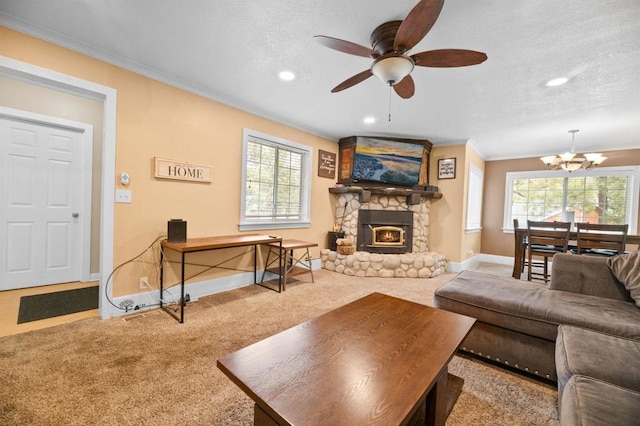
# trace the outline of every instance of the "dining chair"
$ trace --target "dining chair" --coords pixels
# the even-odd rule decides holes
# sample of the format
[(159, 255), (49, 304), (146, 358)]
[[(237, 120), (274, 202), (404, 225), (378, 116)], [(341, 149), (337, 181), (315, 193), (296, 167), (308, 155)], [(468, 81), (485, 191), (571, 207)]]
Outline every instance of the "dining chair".
[(548, 283), (550, 275), (548, 265), (548, 259), (553, 257), (556, 253), (564, 253), (568, 252), (568, 245), (570, 232), (571, 222), (555, 222), (533, 221), (527, 221), (528, 225), (527, 240), (528, 238), (528, 263), (533, 266), (533, 256), (539, 256), (543, 258), (542, 265), (543, 269), (543, 273), (533, 272), (533, 267), (528, 268), (528, 281), (532, 281), (532, 275), (541, 276), (545, 283)]
[(577, 245), (576, 254), (582, 255), (605, 256), (613, 256), (619, 254), (623, 254), (625, 250), (626, 237), (628, 230), (628, 224), (621, 225), (605, 224), (577, 223)]
[[(529, 263), (527, 259), (527, 250), (528, 244), (527, 235), (525, 234), (522, 238), (522, 242), (521, 265), (521, 273), (524, 272), (524, 268), (529, 267)], [(515, 243), (517, 247), (518, 241), (518, 236), (516, 230), (519, 229), (519, 221), (517, 218), (513, 218), (514, 235), (516, 239)], [(533, 261), (533, 267), (543, 267), (543, 261)]]

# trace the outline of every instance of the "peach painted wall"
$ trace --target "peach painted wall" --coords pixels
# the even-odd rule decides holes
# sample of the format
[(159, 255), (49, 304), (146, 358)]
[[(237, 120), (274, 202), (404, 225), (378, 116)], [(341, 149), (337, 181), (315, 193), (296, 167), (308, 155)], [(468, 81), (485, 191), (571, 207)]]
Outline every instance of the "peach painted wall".
[[(430, 210), (429, 241), (429, 250), (445, 255), (449, 261), (456, 262), (463, 260), (460, 254), (463, 243), (463, 229), (464, 211), (462, 207), (465, 201), (465, 176), (466, 146), (463, 144), (459, 145), (434, 146), (431, 152), (430, 160), (431, 161), (429, 183), (438, 187), (444, 197), (432, 200)], [(445, 158), (456, 158), (456, 179), (438, 179), (437, 170), (438, 160)]]
[[(493, 161), (487, 161), (485, 171), (485, 183), (483, 216), (482, 253), (505, 256), (513, 256), (515, 242), (513, 233), (506, 233), (502, 231), (505, 195), (506, 173), (510, 172), (544, 170), (544, 165), (538, 157), (518, 159)], [(640, 149), (603, 152), (608, 158), (603, 165), (609, 167), (619, 166), (640, 165)]]
[[(18, 32), (0, 26), (0, 55), (117, 89), (116, 177), (125, 170), (131, 177), (132, 204), (115, 204), (114, 265), (118, 265), (140, 253), (157, 237), (166, 232), (167, 220), (177, 218), (188, 220), (188, 237), (237, 234), (240, 211), (242, 132), (244, 127), (311, 147), (313, 154), (311, 201), (311, 226), (306, 229), (291, 229), (262, 232), (286, 237), (318, 242), (320, 246), (312, 251), (312, 257), (319, 258), (319, 250), (325, 246), (326, 234), (332, 227), (333, 212), (328, 188), (334, 184), (334, 180), (317, 177), (317, 150), (337, 152), (337, 144), (333, 141), (236, 109)], [(153, 177), (153, 160), (155, 156), (212, 166), (212, 184), (158, 180)], [(116, 276), (113, 295), (118, 296), (139, 292), (138, 278), (143, 275), (154, 276), (154, 254), (146, 257), (145, 261), (123, 269)], [(124, 188), (117, 181), (116, 189)], [(249, 264), (246, 259), (239, 263)]]
[[(481, 252), (481, 232), (465, 233), (468, 178), (468, 171), (471, 163), (482, 171), (485, 167), (484, 160), (473, 147), (472, 143), (468, 142), (463, 144), (434, 147), (431, 152), (430, 183), (439, 187), (439, 191), (444, 195), (440, 200), (432, 200), (431, 206), (429, 250), (446, 255), (450, 262), (461, 263)], [(456, 158), (456, 174), (455, 179), (445, 179), (439, 180), (437, 173), (438, 160), (444, 158)]]

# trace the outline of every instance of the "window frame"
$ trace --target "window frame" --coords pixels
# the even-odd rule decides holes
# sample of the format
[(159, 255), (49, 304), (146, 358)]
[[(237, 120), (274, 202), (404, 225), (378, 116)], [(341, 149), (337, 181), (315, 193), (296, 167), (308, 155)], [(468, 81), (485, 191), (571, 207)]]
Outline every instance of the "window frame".
[(640, 198), (640, 166), (621, 166), (619, 167), (600, 167), (589, 170), (581, 169), (571, 172), (555, 170), (522, 171), (520, 172), (507, 172), (505, 182), (505, 199), (502, 231), (506, 233), (512, 233), (514, 230), (511, 218), (513, 186), (513, 180), (518, 179), (547, 178), (552, 177), (560, 178), (575, 177), (602, 176), (624, 176), (631, 179), (631, 184), (627, 186), (627, 200), (631, 201), (627, 203), (626, 210), (626, 217), (629, 224), (629, 234), (637, 234), (638, 214), (638, 206)]
[(483, 197), (484, 175), (484, 171), (473, 164), (469, 164), (468, 178), (467, 204), (466, 209), (466, 221), (465, 234), (481, 232), (482, 228), (482, 215)]
[[(311, 147), (246, 128), (243, 128), (243, 139), (242, 160), (240, 221), (238, 226), (240, 231), (297, 228), (306, 228), (310, 227), (312, 165), (313, 159), (313, 150)], [(273, 145), (281, 149), (286, 149), (302, 153), (303, 158), (301, 176), (301, 197), (300, 201), (301, 207), (300, 218), (295, 220), (255, 219), (247, 219), (246, 214), (246, 192), (248, 148), (250, 139), (260, 139), (265, 141), (265, 144)], [(275, 186), (273, 191), (277, 190), (277, 186)]]

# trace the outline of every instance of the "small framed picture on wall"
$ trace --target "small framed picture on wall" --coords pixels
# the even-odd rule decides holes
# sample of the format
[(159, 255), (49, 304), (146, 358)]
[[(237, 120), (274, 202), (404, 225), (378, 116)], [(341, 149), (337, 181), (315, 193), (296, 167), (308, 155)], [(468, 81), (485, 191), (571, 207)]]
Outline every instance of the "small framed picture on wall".
[(333, 179), (335, 178), (336, 166), (336, 154), (330, 152), (319, 150), (318, 167), (318, 176)]
[(438, 179), (455, 179), (456, 171), (456, 158), (447, 158), (443, 159), (438, 159)]

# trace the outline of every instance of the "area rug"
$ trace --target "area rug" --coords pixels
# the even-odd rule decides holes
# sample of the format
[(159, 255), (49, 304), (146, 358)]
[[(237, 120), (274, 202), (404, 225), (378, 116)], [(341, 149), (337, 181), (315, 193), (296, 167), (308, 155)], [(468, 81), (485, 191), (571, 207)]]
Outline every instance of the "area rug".
[[(432, 279), (405, 279), (357, 278), (324, 270), (314, 271), (315, 284), (302, 276), (288, 284), (285, 292), (277, 293), (258, 286), (250, 286), (202, 298), (186, 306), (184, 325), (179, 323), (165, 312), (158, 309), (130, 314), (126, 322), (122, 317), (106, 320), (88, 319), (46, 329), (0, 338), (0, 424), (7, 425), (253, 425), (253, 401), (217, 368), (216, 361), (220, 357), (371, 293), (378, 292), (432, 306), (434, 290), (455, 276), (448, 274)], [(447, 426), (478, 425), (558, 425), (557, 392), (554, 387), (474, 359), (455, 355), (449, 371), (465, 380), (463, 391), (447, 422)]]

